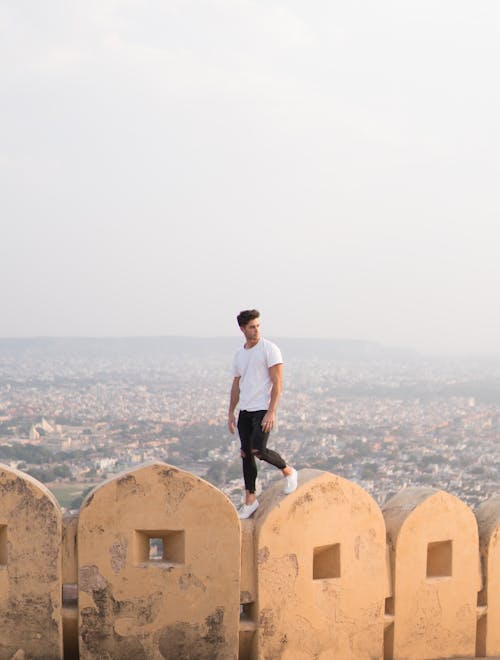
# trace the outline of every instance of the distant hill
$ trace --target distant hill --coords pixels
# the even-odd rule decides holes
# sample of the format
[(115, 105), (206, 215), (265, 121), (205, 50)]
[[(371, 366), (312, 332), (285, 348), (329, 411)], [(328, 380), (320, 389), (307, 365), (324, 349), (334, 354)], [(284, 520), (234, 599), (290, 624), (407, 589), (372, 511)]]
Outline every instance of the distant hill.
[[(109, 358), (153, 358), (157, 356), (182, 355), (195, 357), (210, 356), (231, 356), (238, 347), (242, 345), (242, 337), (237, 336), (209, 338), (169, 336), (157, 337), (92, 338), (8, 338), (0, 339), (0, 357), (30, 358), (57, 358), (68, 357), (88, 359)], [(418, 356), (415, 351), (385, 346), (374, 342), (364, 341), (309, 338), (278, 338), (268, 337), (279, 345), (286, 359), (308, 359), (373, 360), (395, 358), (403, 359), (414, 358)]]
[(282, 350), (284, 354), (294, 358), (316, 358), (346, 360), (374, 360), (394, 358), (403, 359), (414, 358), (418, 356), (417, 352), (409, 349), (385, 346), (379, 343), (360, 340), (323, 339), (318, 338), (279, 338), (275, 340)]

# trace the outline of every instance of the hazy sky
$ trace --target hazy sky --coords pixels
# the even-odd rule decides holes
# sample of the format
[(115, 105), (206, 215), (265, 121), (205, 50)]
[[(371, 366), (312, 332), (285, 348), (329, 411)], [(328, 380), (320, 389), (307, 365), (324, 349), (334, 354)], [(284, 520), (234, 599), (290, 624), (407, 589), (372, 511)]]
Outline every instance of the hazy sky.
[(367, 339), (422, 349), (500, 352), (500, 84), (500, 3), (496, 0), (393, 1), (153, 0), (0, 0), (0, 238), (1, 336), (78, 335), (230, 335), (236, 332), (235, 314), (246, 307), (260, 308), (265, 335)]

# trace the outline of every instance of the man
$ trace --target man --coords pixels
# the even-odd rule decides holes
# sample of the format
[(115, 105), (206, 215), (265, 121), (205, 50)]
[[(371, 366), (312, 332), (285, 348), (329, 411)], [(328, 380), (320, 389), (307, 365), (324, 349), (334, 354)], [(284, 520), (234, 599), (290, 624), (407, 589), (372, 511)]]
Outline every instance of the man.
[(240, 409), (237, 426), (240, 438), (243, 472), (246, 494), (244, 503), (238, 513), (240, 519), (249, 518), (257, 509), (259, 505), (255, 492), (255, 485), (257, 474), (256, 458), (267, 462), (281, 470), (285, 478), (284, 494), (292, 493), (297, 487), (297, 471), (292, 467), (288, 466), (278, 453), (267, 448), (268, 437), (275, 424), (277, 408), (282, 388), (283, 361), (279, 347), (260, 336), (260, 313), (256, 310), (244, 310), (237, 317), (238, 324), (245, 337), (245, 345), (237, 351), (234, 358), (232, 371), (233, 379), (231, 390), (228, 417), (229, 432), (234, 433), (236, 425), (235, 410), (238, 403)]

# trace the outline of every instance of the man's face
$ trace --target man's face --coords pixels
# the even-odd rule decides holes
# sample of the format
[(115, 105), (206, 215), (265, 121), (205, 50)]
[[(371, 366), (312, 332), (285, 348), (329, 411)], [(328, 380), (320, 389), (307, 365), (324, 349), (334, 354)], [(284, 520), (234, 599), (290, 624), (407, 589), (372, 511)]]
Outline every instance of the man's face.
[(240, 328), (244, 335), (246, 340), (249, 345), (254, 345), (259, 341), (260, 337), (260, 322), (258, 318), (251, 321), (247, 324)]

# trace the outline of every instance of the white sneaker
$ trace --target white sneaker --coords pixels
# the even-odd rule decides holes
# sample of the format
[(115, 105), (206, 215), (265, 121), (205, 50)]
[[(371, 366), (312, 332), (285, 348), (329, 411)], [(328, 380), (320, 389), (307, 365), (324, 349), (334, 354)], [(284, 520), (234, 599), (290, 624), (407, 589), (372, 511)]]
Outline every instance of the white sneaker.
[(247, 519), (256, 511), (259, 506), (258, 500), (255, 500), (251, 505), (244, 504), (239, 508), (238, 515), (239, 519)]
[(296, 490), (298, 483), (298, 474), (296, 470), (292, 467), (292, 473), (286, 476), (285, 479), (284, 494), (289, 494)]

